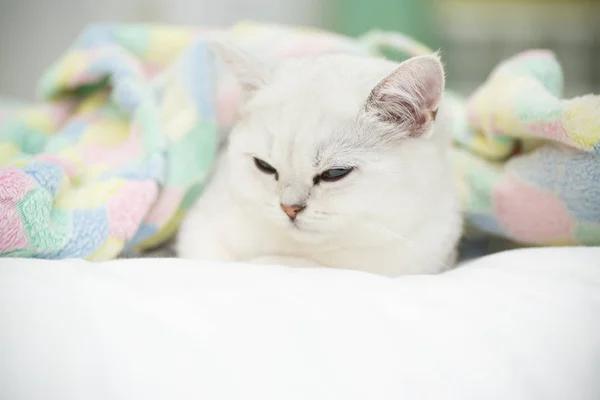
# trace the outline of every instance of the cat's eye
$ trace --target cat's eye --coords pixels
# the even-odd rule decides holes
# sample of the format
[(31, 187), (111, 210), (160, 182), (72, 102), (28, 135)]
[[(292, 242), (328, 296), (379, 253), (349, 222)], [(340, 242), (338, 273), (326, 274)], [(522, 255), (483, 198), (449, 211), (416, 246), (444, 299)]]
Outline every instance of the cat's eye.
[(354, 168), (334, 168), (323, 172), (321, 175), (319, 175), (320, 180), (326, 181), (330, 182), (339, 180), (343, 178), (349, 174), (353, 169)]
[(271, 166), (271, 165), (264, 161), (258, 158), (254, 157), (254, 162), (257, 168), (261, 171), (266, 174), (277, 174), (277, 170)]

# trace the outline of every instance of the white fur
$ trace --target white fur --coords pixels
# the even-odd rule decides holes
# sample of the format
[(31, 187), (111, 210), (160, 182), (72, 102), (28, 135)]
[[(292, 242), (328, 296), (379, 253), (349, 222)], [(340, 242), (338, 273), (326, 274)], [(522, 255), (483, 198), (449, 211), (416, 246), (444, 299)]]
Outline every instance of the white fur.
[[(258, 77), (251, 67), (235, 65), (245, 60), (230, 54), (223, 59), (234, 66), (243, 87), (253, 87), (240, 111), (239, 121), (231, 133), (228, 145), (217, 167), (216, 175), (181, 227), (177, 245), (178, 255), (185, 258), (261, 262), (354, 269), (392, 276), (415, 273), (435, 273), (450, 267), (461, 228), (461, 219), (446, 153), (449, 140), (449, 126), (441, 109), (435, 121), (428, 115), (426, 134), (412, 137), (408, 126), (394, 126), (379, 119), (395, 105), (367, 102), (373, 89), (385, 83), (385, 93), (396, 90), (404, 96), (415, 88), (417, 96), (410, 97), (408, 103), (421, 108), (412, 111), (428, 113), (427, 106), (438, 106), (443, 86), (443, 72), (436, 55), (428, 56), (412, 62), (400, 74), (398, 65), (381, 59), (333, 55), (287, 61), (268, 69), (268, 76)], [(313, 184), (313, 176), (333, 167), (355, 167), (348, 176), (338, 181)], [(440, 88), (431, 88), (415, 70), (438, 64), (442, 75)], [(306, 208), (293, 223), (281, 209), (280, 203), (295, 204), (306, 202)], [(279, 180), (258, 170), (252, 156), (260, 157), (278, 170)], [(422, 91), (439, 91), (431, 95)]]

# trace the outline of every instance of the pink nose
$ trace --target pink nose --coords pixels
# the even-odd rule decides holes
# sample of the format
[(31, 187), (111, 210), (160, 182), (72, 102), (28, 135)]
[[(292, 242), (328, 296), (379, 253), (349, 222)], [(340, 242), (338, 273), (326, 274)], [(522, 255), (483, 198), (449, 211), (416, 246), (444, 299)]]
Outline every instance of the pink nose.
[(299, 214), (305, 207), (306, 206), (298, 205), (288, 205), (280, 204), (280, 205), (282, 209), (288, 216), (292, 220), (296, 218), (297, 214)]

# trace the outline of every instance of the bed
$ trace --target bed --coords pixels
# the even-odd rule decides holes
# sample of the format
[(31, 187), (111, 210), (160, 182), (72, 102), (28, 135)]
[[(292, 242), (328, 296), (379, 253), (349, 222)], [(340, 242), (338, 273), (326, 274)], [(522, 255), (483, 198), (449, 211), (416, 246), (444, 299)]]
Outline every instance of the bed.
[(323, 269), (294, 269), (281, 266), (206, 263), (167, 258), (118, 260), (96, 264), (79, 260), (0, 259), (0, 398), (5, 399), (277, 399), (466, 399), (600, 400), (600, 248), (548, 248), (508, 251), (469, 262), (454, 270), (437, 276), (409, 276), (392, 279), (358, 272)]

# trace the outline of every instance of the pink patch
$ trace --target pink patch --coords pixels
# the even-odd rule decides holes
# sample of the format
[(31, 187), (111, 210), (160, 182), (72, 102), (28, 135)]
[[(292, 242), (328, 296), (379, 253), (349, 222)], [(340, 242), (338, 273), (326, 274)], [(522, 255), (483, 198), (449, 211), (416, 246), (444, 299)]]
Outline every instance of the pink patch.
[(43, 161), (55, 164), (61, 167), (67, 175), (71, 178), (77, 174), (77, 169), (75, 164), (56, 155), (45, 153), (34, 157), (35, 160)]
[(114, 167), (117, 168), (130, 161), (141, 154), (143, 146), (139, 126), (136, 124), (131, 126), (129, 135), (126, 141), (115, 147), (101, 147), (97, 145), (82, 148), (84, 159), (91, 164), (96, 164), (105, 163)]
[(530, 124), (528, 128), (534, 135), (538, 137), (557, 141), (563, 143), (568, 144), (570, 141), (567, 136), (563, 126), (560, 121), (553, 121), (551, 122), (542, 122)]
[(495, 117), (495, 115), (490, 115), (490, 119), (489, 124), (491, 131), (489, 132), (485, 132), (489, 135), (504, 135), (504, 131), (499, 126)]
[(145, 62), (142, 66), (143, 73), (146, 78), (151, 79), (155, 77), (165, 69), (162, 65), (155, 63)]
[(28, 192), (35, 188), (36, 185), (33, 179), (22, 171), (16, 168), (8, 167), (9, 168), (0, 169), (0, 200), (2, 203), (11, 202), (17, 203), (23, 199)]
[(121, 238), (125, 240), (131, 239), (138, 229), (143, 219), (156, 199), (158, 191), (157, 185), (152, 181), (130, 181), (116, 194), (112, 196), (107, 205), (107, 210), (109, 221), (109, 233), (111, 237)]
[(69, 80), (67, 84), (68, 87), (75, 87), (84, 85), (96, 82), (98, 80), (98, 76), (95, 74), (93, 74), (86, 70), (84, 70), (78, 74), (74, 74)]
[(58, 103), (54, 103), (47, 108), (54, 127), (56, 131), (61, 128), (73, 112), (77, 102), (70, 100)]
[(178, 207), (183, 198), (184, 192), (180, 189), (174, 188), (164, 190), (148, 215), (145, 220), (146, 223), (154, 225), (161, 226), (173, 216), (177, 210)]
[(500, 221), (512, 237), (524, 242), (535, 244), (543, 244), (549, 241), (569, 238), (573, 227), (573, 220), (564, 205), (549, 192), (521, 181), (514, 176), (509, 175), (504, 177), (497, 186), (493, 194), (494, 210)]
[(9, 251), (26, 248), (27, 240), (19, 211), (16, 207), (16, 204), (10, 201), (5, 201), (4, 199), (0, 199), (0, 253), (4, 253)]

